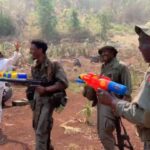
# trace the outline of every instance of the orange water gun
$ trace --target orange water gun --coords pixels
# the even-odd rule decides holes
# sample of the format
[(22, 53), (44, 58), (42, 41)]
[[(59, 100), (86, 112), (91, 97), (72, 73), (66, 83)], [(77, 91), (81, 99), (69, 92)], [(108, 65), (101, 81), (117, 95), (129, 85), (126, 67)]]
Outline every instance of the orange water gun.
[(99, 89), (97, 88), (100, 88), (107, 91), (112, 92), (118, 95), (125, 95), (127, 91), (127, 87), (124, 85), (117, 83), (113, 81), (111, 81), (111, 79), (105, 76), (101, 75), (97, 75), (93, 73), (90, 73), (86, 74), (80, 74), (79, 78), (75, 81), (79, 83), (84, 83), (91, 87), (96, 91)]

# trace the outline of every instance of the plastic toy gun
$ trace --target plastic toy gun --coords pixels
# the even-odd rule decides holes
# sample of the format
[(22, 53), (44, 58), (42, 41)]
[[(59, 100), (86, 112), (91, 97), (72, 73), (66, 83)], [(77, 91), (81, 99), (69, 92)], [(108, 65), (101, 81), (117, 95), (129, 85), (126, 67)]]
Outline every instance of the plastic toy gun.
[[(7, 82), (21, 85), (29, 87), (27, 89), (28, 92), (33, 93), (30, 95), (34, 95), (33, 94), (35, 90), (35, 86), (36, 87), (40, 85), (46, 87), (54, 84), (54, 82), (50, 81), (49, 81), (45, 78), (44, 78), (40, 80), (36, 80), (28, 79), (28, 77), (26, 73), (9, 72), (8, 72), (0, 72), (0, 82)], [(44, 95), (49, 95), (49, 96), (53, 94), (51, 93), (47, 93)]]
[(3, 78), (8, 79), (15, 79), (26, 80), (28, 78), (26, 73), (18, 73), (14, 71), (10, 72), (0, 72), (0, 79), (5, 79)]
[(121, 84), (111, 81), (111, 79), (105, 76), (100, 75), (100, 76), (97, 75), (93, 73), (89, 73), (87, 74), (81, 74), (77, 80), (75, 81), (78, 83), (84, 83), (91, 87), (96, 91), (99, 89), (97, 88), (100, 88), (107, 91), (112, 92), (118, 95), (125, 95), (127, 91), (127, 87)]
[(47, 86), (51, 84), (45, 79), (41, 80), (34, 80), (28, 79), (28, 77), (26, 73), (19, 73), (15, 72), (11, 71), (13, 72), (0, 72), (0, 81), (5, 82), (7, 82), (19, 84), (29, 86), (39, 86), (37, 85)]
[[(47, 78), (44, 78), (40, 80), (32, 80), (27, 78), (27, 74), (25, 73), (9, 72), (0, 72), (0, 82), (5, 82), (16, 83), (21, 85), (28, 86), (27, 90), (26, 91), (26, 95), (29, 101), (32, 101), (34, 97), (35, 88), (40, 85), (46, 87), (54, 84), (54, 81), (48, 81)], [(53, 96), (53, 97), (55, 100), (54, 104), (53, 104), (56, 108), (60, 106), (60, 105), (65, 106), (67, 101), (67, 96), (65, 91), (63, 90), (58, 90), (53, 93), (48, 92), (42, 95), (43, 96)]]
[[(91, 73), (87, 73), (89, 74), (81, 74), (77, 80), (75, 81), (79, 83), (84, 83), (91, 87), (92, 87), (96, 92), (98, 88), (100, 88), (107, 91), (112, 92), (118, 95), (122, 95), (121, 96), (125, 95), (127, 91), (127, 87), (121, 84), (119, 84), (115, 82), (111, 81), (111, 79), (105, 76), (99, 76), (95, 74)], [(119, 149), (120, 150), (124, 150), (124, 148), (128, 148), (129, 150), (133, 150), (133, 147), (131, 143), (128, 134), (127, 136), (127, 132), (121, 121), (121, 118), (119, 117), (115, 117), (115, 122), (117, 137), (116, 145)]]

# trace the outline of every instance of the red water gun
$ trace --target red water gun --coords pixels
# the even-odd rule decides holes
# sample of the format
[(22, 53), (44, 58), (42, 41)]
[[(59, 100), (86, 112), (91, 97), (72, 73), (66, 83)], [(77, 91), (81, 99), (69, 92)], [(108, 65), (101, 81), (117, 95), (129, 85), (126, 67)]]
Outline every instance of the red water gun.
[(127, 87), (121, 84), (117, 83), (113, 81), (111, 81), (111, 79), (105, 76), (101, 75), (97, 75), (93, 73), (90, 73), (86, 74), (82, 74), (80, 75), (78, 80), (76, 80), (76, 82), (81, 83), (86, 83), (86, 84), (94, 89), (95, 89), (95, 91), (99, 90), (97, 89), (100, 88), (107, 91), (112, 92), (118, 95), (125, 95), (127, 91)]

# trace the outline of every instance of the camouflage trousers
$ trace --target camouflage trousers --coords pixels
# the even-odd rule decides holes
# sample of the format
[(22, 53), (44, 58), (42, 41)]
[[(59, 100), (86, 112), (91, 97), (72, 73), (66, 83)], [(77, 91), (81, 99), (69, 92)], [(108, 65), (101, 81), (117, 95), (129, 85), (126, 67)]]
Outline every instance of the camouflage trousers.
[(101, 104), (99, 102), (97, 105), (97, 124), (98, 134), (101, 142), (105, 150), (114, 150), (116, 149), (115, 144), (115, 139), (113, 135), (113, 131), (115, 130), (115, 125), (114, 121), (115, 117), (113, 113), (109, 107)]
[(50, 104), (49, 100), (45, 99), (44, 103), (38, 103), (38, 101), (35, 105), (35, 109), (33, 111), (33, 127), (35, 131), (36, 139), (36, 150), (52, 150), (54, 149), (52, 145), (51, 144), (51, 132), (53, 124), (53, 120), (52, 116), (54, 108), (53, 105)]
[(150, 150), (150, 141), (146, 141), (145, 143), (144, 141), (144, 150)]

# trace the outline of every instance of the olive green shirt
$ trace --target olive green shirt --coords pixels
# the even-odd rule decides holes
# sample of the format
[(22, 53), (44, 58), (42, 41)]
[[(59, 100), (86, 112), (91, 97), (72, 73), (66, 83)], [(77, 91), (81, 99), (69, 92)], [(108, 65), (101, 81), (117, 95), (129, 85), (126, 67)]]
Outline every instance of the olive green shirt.
[(126, 95), (130, 96), (132, 91), (131, 79), (131, 75), (128, 68), (125, 64), (118, 61), (117, 58), (114, 58), (111, 62), (105, 65), (103, 64), (101, 68), (101, 74), (106, 76), (112, 79), (112, 81), (122, 84), (126, 86), (127, 86), (128, 91), (127, 91)]

